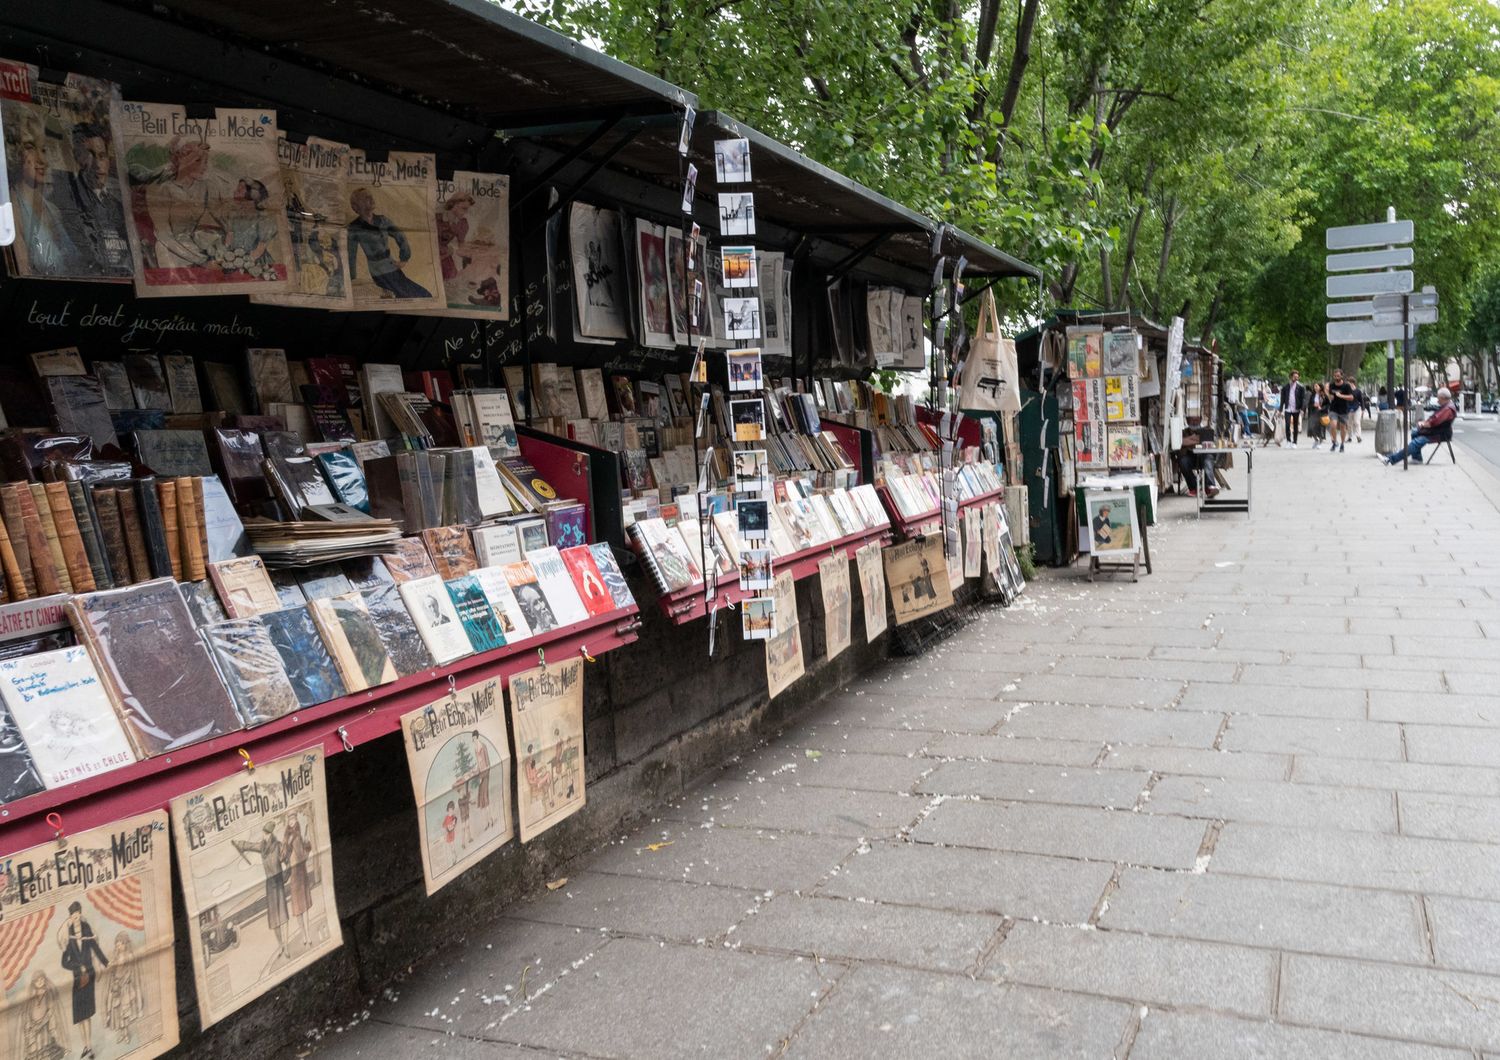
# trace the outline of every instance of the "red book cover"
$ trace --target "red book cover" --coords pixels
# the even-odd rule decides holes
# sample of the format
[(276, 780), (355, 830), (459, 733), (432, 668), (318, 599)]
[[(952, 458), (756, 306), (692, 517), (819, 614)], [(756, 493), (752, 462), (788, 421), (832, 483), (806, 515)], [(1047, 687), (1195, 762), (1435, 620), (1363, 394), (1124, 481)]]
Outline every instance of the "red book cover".
[(616, 609), (616, 604), (600, 572), (589, 547), (585, 545), (561, 550), (560, 554), (584, 604), (591, 616), (598, 616)]

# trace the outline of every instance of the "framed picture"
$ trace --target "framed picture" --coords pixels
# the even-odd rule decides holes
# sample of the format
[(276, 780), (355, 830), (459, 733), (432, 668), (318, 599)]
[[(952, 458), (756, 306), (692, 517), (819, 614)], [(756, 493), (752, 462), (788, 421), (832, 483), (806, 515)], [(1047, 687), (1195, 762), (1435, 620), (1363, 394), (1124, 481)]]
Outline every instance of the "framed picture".
[(1140, 550), (1140, 534), (1133, 490), (1104, 492), (1085, 491), (1085, 507), (1091, 550), (1095, 556), (1118, 555), (1133, 555)]

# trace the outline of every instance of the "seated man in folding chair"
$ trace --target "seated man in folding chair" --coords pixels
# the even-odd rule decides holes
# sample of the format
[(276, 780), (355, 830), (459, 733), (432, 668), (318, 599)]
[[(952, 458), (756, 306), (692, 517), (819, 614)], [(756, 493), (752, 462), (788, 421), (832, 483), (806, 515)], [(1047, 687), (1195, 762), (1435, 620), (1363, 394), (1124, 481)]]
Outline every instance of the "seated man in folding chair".
[(1422, 463), (1421, 452), (1427, 444), (1451, 443), (1454, 422), (1457, 412), (1451, 393), (1445, 386), (1437, 391), (1438, 408), (1414, 429), (1411, 442), (1404, 448), (1383, 456), (1388, 465), (1398, 464), (1407, 456), (1418, 463)]
[(1201, 436), (1198, 428), (1186, 427), (1183, 432), (1181, 448), (1174, 454), (1177, 466), (1186, 484), (1188, 496), (1196, 497), (1198, 493), (1199, 473), (1202, 472), (1206, 495), (1210, 497), (1217, 495), (1219, 491), (1215, 476), (1215, 458), (1213, 454), (1200, 454), (1195, 451), (1201, 443)]

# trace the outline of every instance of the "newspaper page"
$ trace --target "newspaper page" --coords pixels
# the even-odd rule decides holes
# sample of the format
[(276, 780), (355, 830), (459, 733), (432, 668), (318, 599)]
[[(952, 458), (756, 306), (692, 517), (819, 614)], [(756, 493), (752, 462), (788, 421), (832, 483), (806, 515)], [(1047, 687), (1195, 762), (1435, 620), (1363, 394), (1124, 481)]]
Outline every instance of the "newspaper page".
[(442, 308), (445, 301), (440, 273), (438, 240), (432, 204), (436, 193), (435, 158), (430, 154), (391, 152), (386, 161), (372, 161), (361, 150), (351, 149), (349, 156), (346, 240), (355, 309), (403, 312)]
[(774, 698), (804, 674), (805, 668), (796, 597), (795, 581), (790, 571), (784, 570), (776, 574), (773, 592), (775, 633), (766, 642), (766, 666), (769, 698)]
[(873, 542), (862, 547), (856, 551), (856, 563), (861, 590), (867, 644), (887, 630), (887, 596), (881, 546)]
[(510, 679), (512, 720), (517, 750), (519, 834), (524, 844), (584, 807), (585, 787), (583, 732), (583, 658), (574, 658), (564, 662), (545, 665), (513, 675)]
[(286, 295), (256, 296), (251, 300), (271, 304), (335, 310), (353, 309), (353, 293), (349, 276), (347, 238), (345, 222), (348, 206), (348, 145), (311, 137), (301, 144), (288, 139), (283, 131), (277, 141), (279, 169), (284, 193), (291, 253), (292, 274)]
[(494, 678), (464, 688), (403, 716), (401, 722), (418, 815), (424, 878), (429, 896), (514, 836), (511, 801), (511, 762), (502, 684)]
[(53, 1060), (82, 1056), (106, 1060), (149, 1060), (171, 1050), (179, 1040), (174, 956), (167, 813), (157, 810), (0, 858), (0, 987), (4, 990), (0, 1015), (0, 1055), (25, 1060)]
[(171, 814), (202, 1024), (207, 1028), (340, 946), (342, 938), (333, 889), (323, 752), (316, 747), (244, 770), (171, 801)]
[(435, 221), (445, 308), (433, 311), (436, 315), (503, 321), (509, 319), (509, 176), (459, 171), (450, 179), (436, 179)]
[(851, 644), (852, 608), (848, 558), (845, 552), (840, 552), (819, 562), (820, 584), (824, 610), (824, 623), (827, 658), (833, 659)]

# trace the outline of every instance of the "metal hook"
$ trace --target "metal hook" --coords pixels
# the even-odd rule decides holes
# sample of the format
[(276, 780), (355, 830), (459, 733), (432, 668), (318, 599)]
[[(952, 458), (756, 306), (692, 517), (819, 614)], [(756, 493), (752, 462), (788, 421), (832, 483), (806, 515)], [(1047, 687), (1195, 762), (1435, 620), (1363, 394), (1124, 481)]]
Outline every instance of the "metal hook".
[(541, 647), (537, 649), (539, 662), (539, 666), (544, 669), (547, 667), (544, 651)]
[(63, 829), (63, 822), (60, 814), (54, 811), (47, 814), (44, 821), (54, 830), (54, 834), (59, 846), (66, 846), (66, 838)]
[(351, 752), (355, 749), (349, 737), (347, 730), (344, 726), (339, 726), (336, 731), (345, 752)]
[(244, 762), (247, 772), (253, 773), (255, 769), (254, 764), (248, 751), (242, 747), (237, 750)]
[(586, 645), (580, 645), (580, 653), (586, 662), (591, 664), (597, 661), (595, 657), (590, 654)]
[(450, 697), (456, 700), (457, 698), (457, 694), (456, 681), (454, 676), (450, 674), (447, 679), (448, 689)]

